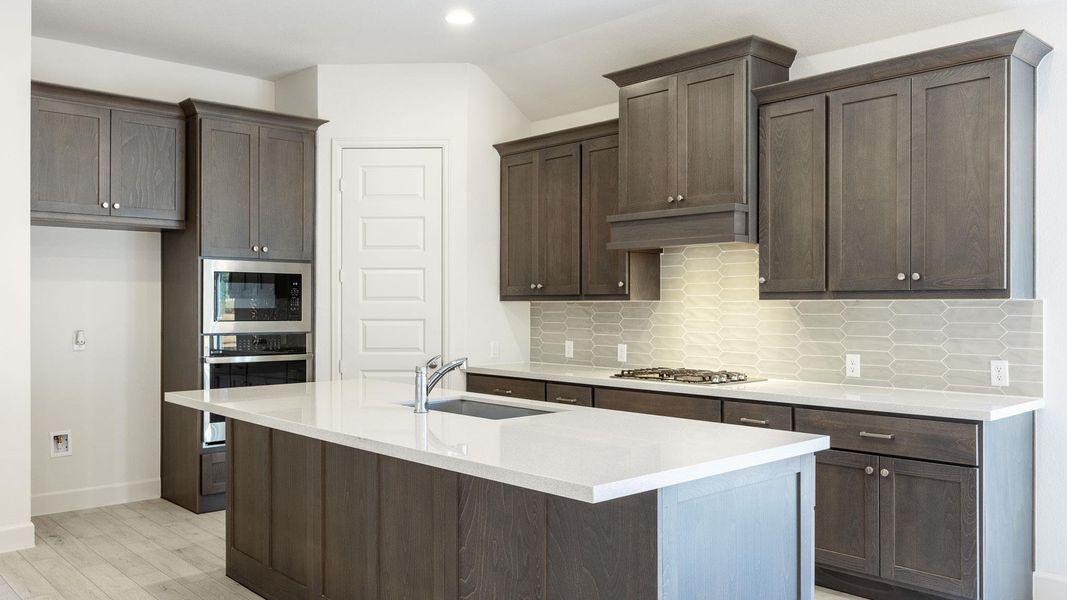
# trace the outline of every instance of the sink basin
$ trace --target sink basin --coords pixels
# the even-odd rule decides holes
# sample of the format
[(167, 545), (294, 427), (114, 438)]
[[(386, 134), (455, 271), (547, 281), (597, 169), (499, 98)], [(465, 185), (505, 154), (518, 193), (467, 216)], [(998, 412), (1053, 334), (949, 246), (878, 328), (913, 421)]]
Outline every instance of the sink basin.
[[(519, 407), (495, 404), (460, 398), (430, 402), (428, 405), (430, 412), (444, 412), (495, 420), (507, 419), (544, 414), (551, 412)], [(414, 406), (414, 403), (407, 403), (406, 406)]]

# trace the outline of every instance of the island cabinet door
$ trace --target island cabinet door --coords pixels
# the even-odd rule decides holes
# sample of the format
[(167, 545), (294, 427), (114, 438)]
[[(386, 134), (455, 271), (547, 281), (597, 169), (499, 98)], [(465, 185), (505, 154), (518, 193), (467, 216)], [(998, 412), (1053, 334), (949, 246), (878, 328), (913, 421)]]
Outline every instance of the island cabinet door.
[(977, 469), (912, 460), (880, 458), (881, 536), (881, 576), (889, 580), (961, 598), (978, 598), (978, 506)]
[(815, 561), (821, 566), (841, 568), (855, 572), (878, 576), (879, 572), (879, 506), (878, 457), (865, 454), (829, 450), (816, 454), (816, 508)]

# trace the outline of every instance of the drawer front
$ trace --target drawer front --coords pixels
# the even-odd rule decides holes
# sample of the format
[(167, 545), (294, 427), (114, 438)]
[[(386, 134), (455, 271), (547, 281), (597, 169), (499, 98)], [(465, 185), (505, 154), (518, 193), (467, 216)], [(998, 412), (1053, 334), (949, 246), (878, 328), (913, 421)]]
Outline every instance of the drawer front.
[(208, 495), (217, 494), (226, 492), (227, 486), (228, 472), (225, 452), (214, 452), (201, 455), (201, 495)]
[(854, 413), (815, 409), (797, 408), (795, 412), (796, 431), (827, 435), (831, 437), (831, 448), (970, 465), (978, 465), (978, 424), (935, 421), (925, 419)]
[(724, 400), (723, 405), (723, 422), (727, 423), (782, 430), (793, 430), (793, 408), (788, 406), (742, 402)]
[(595, 389), (594, 406), (601, 408), (708, 421), (721, 421), (722, 409), (722, 400), (715, 398), (667, 394), (606, 388)]
[(546, 383), (541, 381), (471, 374), (467, 374), (467, 391), (477, 393), (496, 395), (507, 397), (545, 401), (546, 397)]
[(591, 387), (553, 383), (549, 382), (546, 387), (546, 400), (558, 403), (593, 407), (593, 391)]

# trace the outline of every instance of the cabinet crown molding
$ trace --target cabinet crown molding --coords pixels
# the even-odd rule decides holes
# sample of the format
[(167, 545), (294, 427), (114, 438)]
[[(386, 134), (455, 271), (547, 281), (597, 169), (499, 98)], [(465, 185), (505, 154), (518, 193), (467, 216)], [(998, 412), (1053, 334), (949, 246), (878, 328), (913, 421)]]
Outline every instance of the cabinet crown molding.
[(204, 116), (234, 120), (253, 121), (261, 124), (312, 131), (330, 121), (321, 119), (300, 116), (244, 107), (190, 98), (181, 102), (180, 106), (186, 116)]
[(797, 50), (754, 35), (710, 46), (604, 75), (620, 87), (737, 58), (752, 56), (788, 68), (792, 65)]
[(1052, 50), (1051, 46), (1023, 29), (988, 37), (893, 58), (812, 76), (755, 88), (753, 92), (760, 105), (890, 79), (908, 76), (959, 65), (999, 58), (1014, 57), (1034, 67)]
[(31, 96), (98, 106), (118, 110), (123, 110), (172, 117), (183, 117), (184, 113), (178, 104), (114, 94), (93, 90), (37, 81), (31, 81)]
[(543, 134), (506, 142), (497, 143), (493, 146), (502, 157), (514, 154), (560, 145), (579, 142), (600, 137), (604, 137), (618, 134), (618, 118)]

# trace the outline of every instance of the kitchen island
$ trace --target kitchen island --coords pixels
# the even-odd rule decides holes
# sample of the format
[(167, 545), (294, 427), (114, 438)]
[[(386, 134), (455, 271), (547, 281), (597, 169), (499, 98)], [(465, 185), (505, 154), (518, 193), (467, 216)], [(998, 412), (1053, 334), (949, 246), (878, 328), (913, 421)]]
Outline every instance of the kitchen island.
[(540, 411), (516, 418), (492, 419), (433, 410), (416, 415), (410, 406), (411, 386), (385, 384), (366, 391), (364, 381), (346, 381), (168, 393), (165, 401), (228, 417), (227, 574), (269, 600), (295, 598), (530, 599), (811, 599), (814, 591), (814, 453), (829, 448), (828, 437), (441, 390), (433, 395), (433, 404), (459, 397), (493, 405), (492, 410)]

